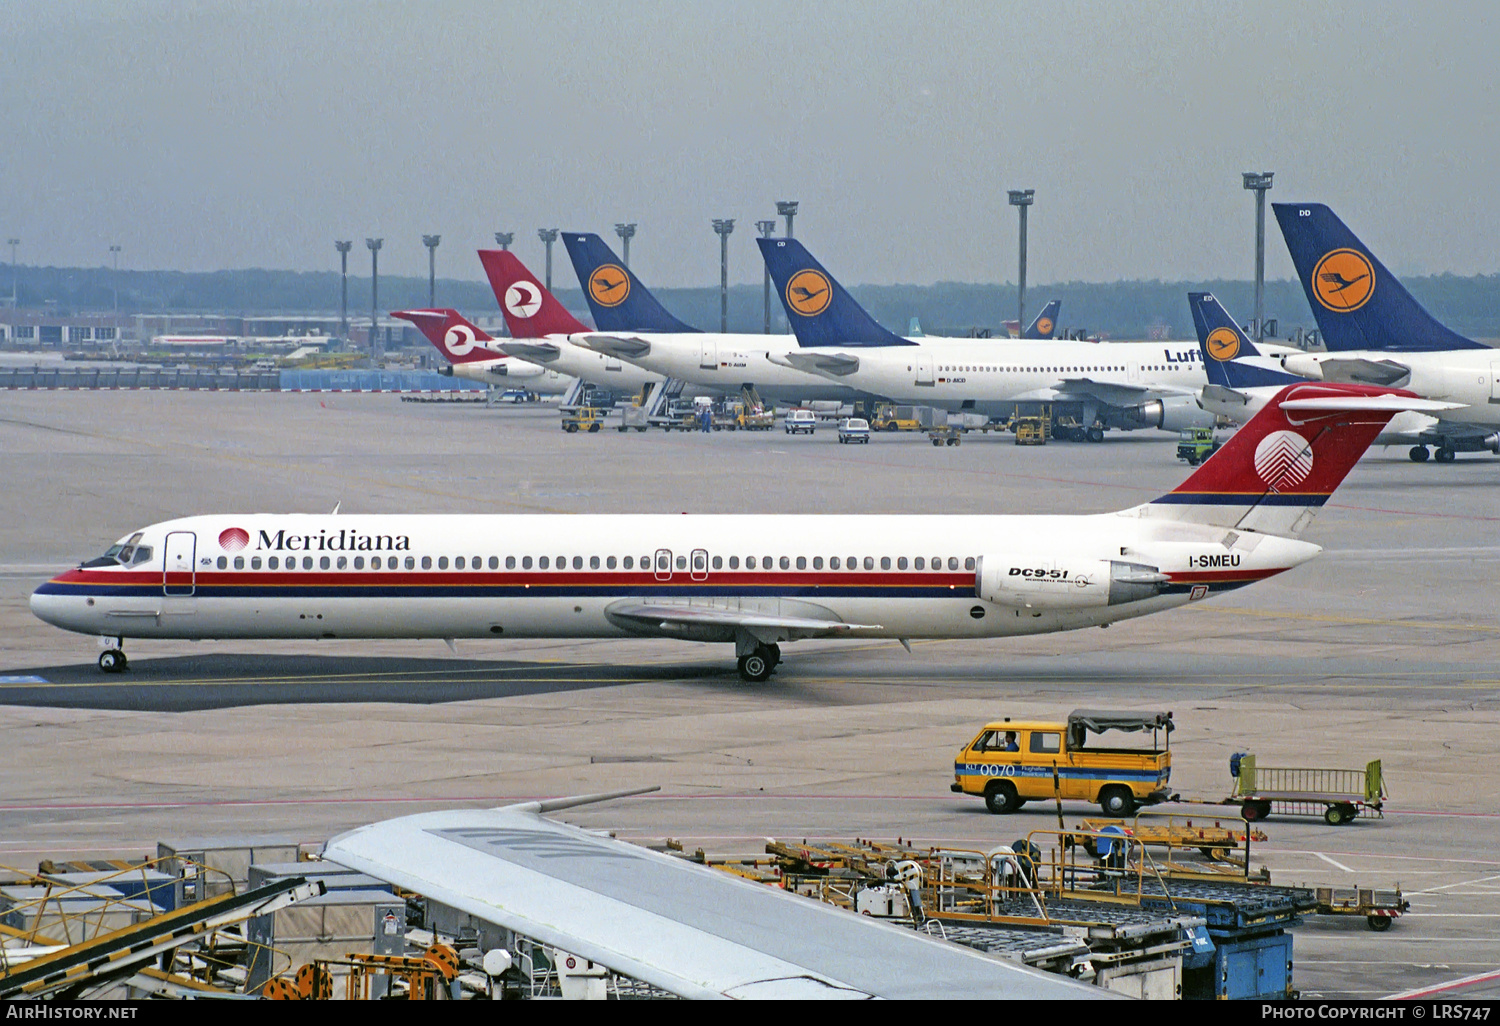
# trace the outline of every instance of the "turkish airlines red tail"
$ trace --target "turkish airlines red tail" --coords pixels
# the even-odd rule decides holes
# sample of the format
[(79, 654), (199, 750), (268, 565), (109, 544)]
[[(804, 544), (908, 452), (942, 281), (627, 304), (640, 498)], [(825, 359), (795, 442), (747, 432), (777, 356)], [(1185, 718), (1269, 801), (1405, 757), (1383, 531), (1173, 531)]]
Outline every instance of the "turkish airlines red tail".
[(1421, 408), (1426, 401), (1403, 390), (1364, 385), (1311, 383), (1288, 385), (1181, 486), (1150, 504), (1149, 515), (1275, 533), (1297, 533), (1327, 500), (1392, 417), (1402, 410)]
[(494, 339), (452, 308), (392, 311), (391, 316), (407, 320), (414, 324), (432, 344), (452, 363), (459, 364), (504, 359), (507, 355), (487, 346)]
[(571, 314), (529, 271), (512, 252), (500, 250), (480, 250), (479, 255), (512, 337), (516, 339), (539, 338), (551, 335), (569, 335), (591, 330)]

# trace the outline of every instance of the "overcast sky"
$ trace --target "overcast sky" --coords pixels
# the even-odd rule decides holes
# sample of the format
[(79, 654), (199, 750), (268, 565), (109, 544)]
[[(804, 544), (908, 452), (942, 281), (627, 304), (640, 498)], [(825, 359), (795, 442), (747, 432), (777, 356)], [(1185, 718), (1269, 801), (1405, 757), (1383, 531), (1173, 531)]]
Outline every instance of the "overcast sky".
[[(631, 263), (646, 283), (681, 287), (718, 282), (716, 216), (739, 219), (730, 250), (732, 281), (760, 281), (753, 222), (773, 215), (777, 198), (802, 202), (795, 233), (846, 283), (1015, 280), (1016, 218), (1004, 190), (1033, 187), (1028, 278), (1033, 284), (1069, 280), (1250, 278), (1253, 268), (1253, 198), (1241, 188), (1241, 170), (1275, 170), (1274, 199), (1327, 201), (1398, 273), (1492, 273), (1500, 269), (1500, 100), (1493, 4), (1061, 2), (589, 2), (258, 0), (7, 0), (0, 91), (7, 129), (0, 144), (0, 233), (21, 238), (22, 264), (102, 265), (116, 243), (128, 268), (336, 270), (335, 237), (356, 239), (353, 267), (368, 270), (365, 236), (384, 236), (383, 273), (426, 274), (422, 233), (440, 233), (439, 275), (482, 278), (473, 250), (514, 229), (518, 254), (541, 274), (540, 226), (611, 233), (615, 221), (639, 222)], [(1293, 269), (1268, 211), (1268, 276), (1289, 278)], [(560, 242), (558, 280), (573, 282)]]

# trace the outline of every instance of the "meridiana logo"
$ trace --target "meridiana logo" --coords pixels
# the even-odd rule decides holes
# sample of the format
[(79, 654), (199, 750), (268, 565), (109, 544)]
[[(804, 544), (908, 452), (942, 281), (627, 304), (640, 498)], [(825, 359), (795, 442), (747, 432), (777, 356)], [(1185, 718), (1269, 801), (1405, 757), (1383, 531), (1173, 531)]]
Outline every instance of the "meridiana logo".
[(805, 317), (812, 317), (821, 314), (828, 306), (831, 300), (831, 287), (827, 278), (817, 270), (805, 269), (793, 275), (788, 283), (786, 291), (786, 302), (792, 310)]
[(1307, 478), (1312, 469), (1314, 460), (1310, 442), (1300, 434), (1284, 429), (1267, 434), (1257, 446), (1254, 457), (1254, 465), (1257, 474), (1269, 488), (1280, 491), (1295, 487)]
[(231, 527), (221, 532), (218, 538), (218, 542), (221, 549), (228, 552), (240, 551), (246, 547), (250, 539), (248, 532), (238, 527)]
[(474, 329), (470, 326), (465, 324), (454, 324), (446, 330), (443, 341), (444, 348), (451, 355), (457, 357), (468, 355), (476, 348), (476, 337)]
[(1044, 336), (1050, 336), (1054, 327), (1054, 323), (1052, 319), (1048, 317), (1042, 317), (1038, 319), (1036, 326), (1038, 333)]
[(1315, 296), (1322, 305), (1336, 312), (1350, 312), (1363, 306), (1373, 293), (1375, 282), (1373, 266), (1364, 254), (1352, 249), (1345, 248), (1331, 251), (1320, 259), (1312, 272), (1311, 285)]
[(597, 268), (590, 274), (588, 287), (590, 295), (600, 306), (611, 307), (617, 306), (627, 298), (630, 292), (630, 277), (621, 266), (613, 264), (606, 264)]
[(1206, 337), (1206, 348), (1210, 356), (1217, 361), (1228, 361), (1233, 359), (1239, 354), (1240, 342), (1238, 333), (1231, 328), (1222, 326), (1212, 330)]

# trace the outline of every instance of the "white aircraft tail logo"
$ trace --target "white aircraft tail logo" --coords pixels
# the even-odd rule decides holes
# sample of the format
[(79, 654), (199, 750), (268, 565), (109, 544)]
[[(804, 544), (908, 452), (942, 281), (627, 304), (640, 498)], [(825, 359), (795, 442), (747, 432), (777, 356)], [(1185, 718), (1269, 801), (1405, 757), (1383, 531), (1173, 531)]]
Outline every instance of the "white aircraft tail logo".
[(1312, 469), (1314, 460), (1311, 445), (1303, 436), (1291, 431), (1281, 430), (1268, 433), (1257, 446), (1254, 457), (1254, 465), (1257, 474), (1269, 488), (1280, 490), (1294, 487), (1307, 478)]
[(507, 311), (517, 318), (528, 319), (536, 314), (542, 304), (540, 289), (528, 282), (516, 282), (507, 289), (504, 299), (504, 304)]
[(458, 357), (469, 355), (476, 347), (476, 336), (473, 328), (463, 324), (456, 324), (447, 329), (443, 343), (447, 352), (453, 356)]

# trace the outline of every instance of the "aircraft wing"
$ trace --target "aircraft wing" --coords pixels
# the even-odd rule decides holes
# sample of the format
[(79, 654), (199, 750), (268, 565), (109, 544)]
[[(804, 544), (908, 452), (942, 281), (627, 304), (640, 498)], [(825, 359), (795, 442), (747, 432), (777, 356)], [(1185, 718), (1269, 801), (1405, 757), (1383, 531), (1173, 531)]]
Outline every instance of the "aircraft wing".
[(1133, 407), (1152, 400), (1175, 396), (1192, 396), (1197, 390), (1158, 385), (1138, 386), (1108, 382), (1098, 382), (1088, 378), (1067, 378), (1052, 389), (1055, 399), (1068, 400), (1080, 400), (1093, 399), (1104, 405), (1118, 407)]
[(1105, 991), (1006, 962), (895, 925), (856, 915), (811, 899), (550, 820), (539, 812), (572, 803), (556, 802), (486, 810), (441, 811), (398, 818), (355, 829), (328, 841), (324, 857), (675, 994), (693, 998), (1105, 998)]
[(1253, 397), (1246, 392), (1225, 386), (1208, 384), (1203, 386), (1202, 393), (1205, 402), (1213, 402), (1226, 406), (1236, 405), (1248, 407)]
[(1331, 358), (1318, 361), (1323, 381), (1380, 385), (1396, 385), (1410, 378), (1410, 367), (1394, 360), (1380, 360), (1357, 358)]
[(647, 355), (651, 349), (650, 341), (631, 335), (611, 335), (595, 333), (589, 333), (576, 337), (585, 347), (617, 358), (628, 359)]
[(859, 630), (879, 630), (879, 625), (851, 624), (838, 619), (830, 612), (825, 615), (791, 615), (754, 610), (698, 605), (627, 602), (611, 604), (605, 611), (607, 617), (618, 626), (636, 633), (701, 640), (732, 640), (737, 631), (748, 633), (767, 643), (837, 635)]

